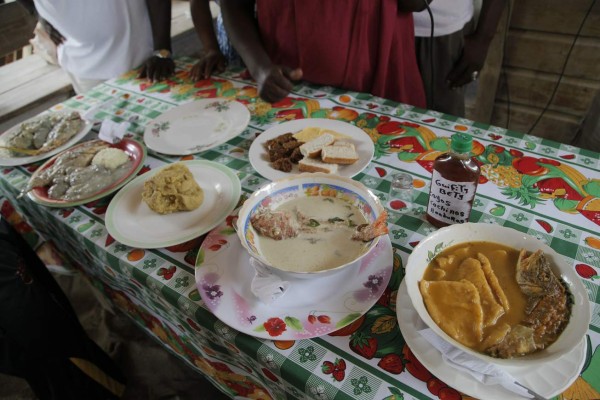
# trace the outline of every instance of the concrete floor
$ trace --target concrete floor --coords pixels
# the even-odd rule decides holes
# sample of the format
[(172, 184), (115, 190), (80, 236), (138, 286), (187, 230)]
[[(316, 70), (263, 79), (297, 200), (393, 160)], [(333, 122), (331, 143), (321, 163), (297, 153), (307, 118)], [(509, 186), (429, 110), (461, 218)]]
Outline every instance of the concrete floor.
[[(93, 295), (87, 282), (79, 276), (62, 276), (54, 275), (69, 298), (89, 336), (112, 357), (122, 369), (128, 380), (128, 384), (123, 400), (183, 400), (194, 399), (221, 400), (230, 398), (217, 389), (198, 372), (170, 353), (134, 324), (125, 316), (121, 314), (114, 315), (104, 310)], [(4, 400), (33, 400), (35, 397), (24, 380), (0, 374), (0, 398)]]

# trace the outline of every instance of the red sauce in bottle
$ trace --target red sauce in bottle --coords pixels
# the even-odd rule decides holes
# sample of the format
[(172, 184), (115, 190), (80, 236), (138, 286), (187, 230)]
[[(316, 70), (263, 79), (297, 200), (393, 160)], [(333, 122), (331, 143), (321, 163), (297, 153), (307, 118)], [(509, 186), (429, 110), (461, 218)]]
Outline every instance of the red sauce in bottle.
[(480, 174), (480, 169), (477, 163), (471, 158), (472, 138), (468, 135), (460, 133), (451, 136), (451, 151), (438, 157), (434, 162), (429, 200), (427, 208), (426, 219), (437, 228), (457, 223), (463, 223), (468, 221)]

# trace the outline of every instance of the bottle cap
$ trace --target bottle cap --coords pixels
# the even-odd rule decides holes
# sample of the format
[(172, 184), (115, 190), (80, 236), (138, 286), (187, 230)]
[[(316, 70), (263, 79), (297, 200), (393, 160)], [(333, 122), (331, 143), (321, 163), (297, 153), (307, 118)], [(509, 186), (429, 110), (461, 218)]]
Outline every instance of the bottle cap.
[(456, 133), (451, 136), (451, 149), (458, 153), (469, 153), (472, 149), (472, 136), (462, 133)]

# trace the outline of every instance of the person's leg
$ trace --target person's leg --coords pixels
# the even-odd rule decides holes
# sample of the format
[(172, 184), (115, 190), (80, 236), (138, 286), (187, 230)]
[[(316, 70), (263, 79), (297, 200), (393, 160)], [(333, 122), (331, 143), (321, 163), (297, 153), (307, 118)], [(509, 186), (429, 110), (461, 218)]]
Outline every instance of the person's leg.
[(39, 258), (27, 244), (10, 226), (6, 221), (0, 218), (0, 372), (25, 378), (40, 399), (112, 399), (120, 397), (124, 390), (124, 376), (114, 362), (85, 334), (67, 298)]
[[(464, 94), (465, 92), (464, 87), (452, 89), (447, 82), (447, 77), (454, 65), (462, 54), (462, 50), (464, 43), (463, 30), (449, 35), (431, 38), (427, 37), (416, 37), (416, 52), (418, 65), (420, 70), (427, 98), (427, 108), (456, 116), (463, 117), (465, 113)], [(430, 58), (433, 54), (433, 60)]]

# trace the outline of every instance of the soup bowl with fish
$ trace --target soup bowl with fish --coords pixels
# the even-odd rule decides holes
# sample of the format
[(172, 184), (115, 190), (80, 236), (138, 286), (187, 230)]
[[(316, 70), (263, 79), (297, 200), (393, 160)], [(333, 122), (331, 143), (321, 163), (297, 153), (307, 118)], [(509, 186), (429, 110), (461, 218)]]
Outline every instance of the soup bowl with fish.
[(462, 350), (485, 361), (507, 367), (538, 366), (561, 357), (570, 351), (584, 339), (590, 320), (590, 306), (587, 293), (580, 279), (566, 259), (541, 240), (511, 228), (482, 223), (466, 223), (453, 225), (437, 230), (418, 243), (407, 260), (405, 280), (412, 304), (425, 324), (441, 338)]
[(381, 235), (387, 234), (387, 214), (379, 199), (361, 183), (348, 178), (322, 173), (305, 173), (269, 183), (252, 194), (245, 202), (240, 210), (237, 222), (237, 232), (243, 246), (249, 254), (269, 271), (285, 279), (310, 278), (333, 274), (356, 262), (376, 246)]

